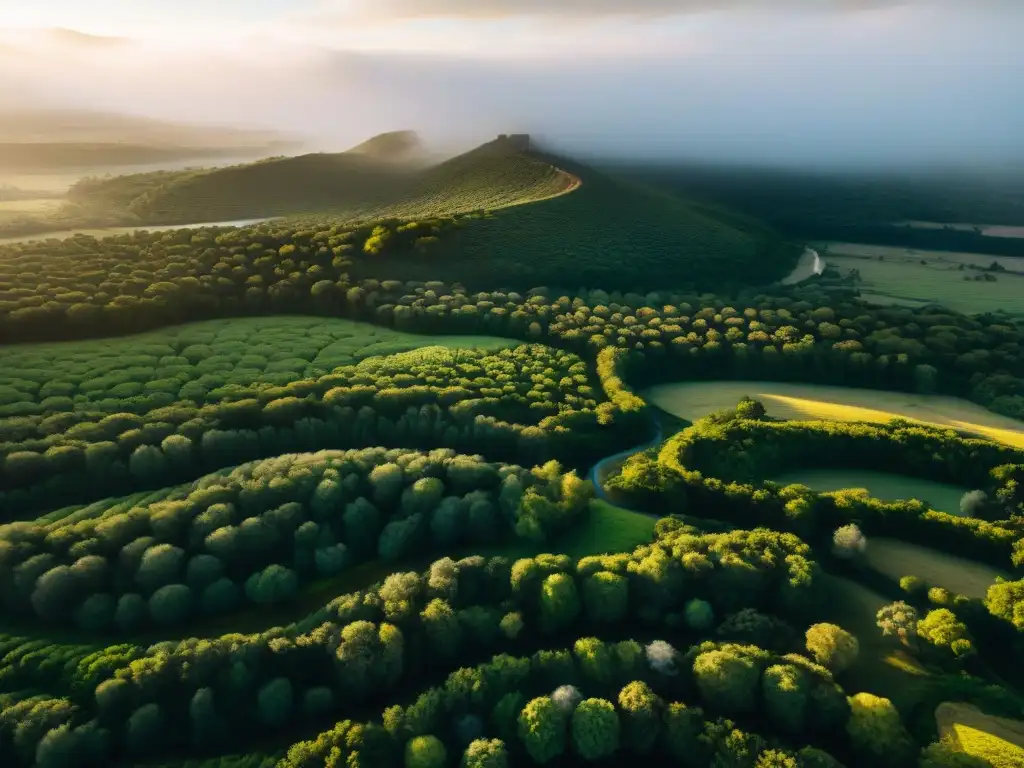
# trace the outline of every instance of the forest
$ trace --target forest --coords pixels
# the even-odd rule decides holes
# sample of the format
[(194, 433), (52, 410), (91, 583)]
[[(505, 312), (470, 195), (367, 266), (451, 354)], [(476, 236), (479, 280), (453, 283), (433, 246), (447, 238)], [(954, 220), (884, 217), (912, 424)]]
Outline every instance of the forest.
[[(528, 149), (509, 166), (505, 146), (447, 169), (485, 210), (468, 210), (439, 186), (421, 189), (434, 213), (354, 218), (320, 212), (250, 224), (0, 243), (0, 763), (11, 768), (419, 768), (620, 765), (627, 761), (714, 768), (1012, 768), (1024, 764), (1024, 744), (1009, 725), (1024, 719), (1024, 460), (1024, 406), (1024, 331), (1004, 314), (878, 304), (820, 281), (783, 285), (805, 243), (769, 217), (674, 197), (634, 180)], [(800, 417), (799, 397), (760, 398), (757, 393), (684, 420), (644, 397), (655, 384), (723, 381), (818, 385), (906, 395), (919, 410), (874, 423), (847, 409)], [(956, 509), (919, 498), (879, 498), (856, 486), (813, 490), (800, 474), (825, 470), (882, 473), (956, 490)], [(965, 423), (930, 423), (930, 397), (970, 402), (1002, 416), (1007, 429), (983, 435)], [(181, 176), (85, 183), (80, 191), (158, 189), (166, 204)]]

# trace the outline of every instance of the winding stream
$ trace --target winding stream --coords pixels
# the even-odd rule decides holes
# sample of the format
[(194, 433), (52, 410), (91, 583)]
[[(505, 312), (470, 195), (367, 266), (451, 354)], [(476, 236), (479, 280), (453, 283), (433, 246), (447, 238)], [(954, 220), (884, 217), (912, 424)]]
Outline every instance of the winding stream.
[(603, 486), (603, 482), (612, 472), (616, 467), (616, 461), (620, 464), (636, 453), (642, 452), (658, 445), (664, 440), (662, 423), (653, 413), (650, 418), (654, 433), (653, 437), (648, 441), (640, 445), (610, 455), (598, 461), (591, 469), (588, 475), (594, 486), (597, 498), (624, 509), (658, 518), (664, 517), (663, 515), (644, 510), (633, 509), (619, 504), (610, 498)]

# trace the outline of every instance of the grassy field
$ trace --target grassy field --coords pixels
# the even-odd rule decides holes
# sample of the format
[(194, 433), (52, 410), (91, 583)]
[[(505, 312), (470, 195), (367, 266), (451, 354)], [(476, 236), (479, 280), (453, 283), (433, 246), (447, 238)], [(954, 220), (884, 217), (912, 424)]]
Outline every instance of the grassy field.
[(843, 243), (829, 243), (825, 261), (844, 275), (851, 270), (858, 270), (860, 277), (859, 288), (873, 301), (886, 304), (890, 299), (932, 302), (969, 314), (999, 309), (1015, 315), (1024, 314), (1024, 274), (995, 273), (995, 282), (971, 279), (983, 274), (973, 267), (987, 268), (995, 261), (1008, 270), (1020, 272), (1024, 266), (1019, 259), (978, 254), (916, 250), (903, 248)]
[(823, 574), (830, 597), (820, 620), (835, 623), (857, 636), (860, 644), (860, 653), (854, 666), (841, 675), (839, 681), (850, 694), (865, 691), (890, 698), (905, 717), (927, 694), (929, 672), (892, 638), (883, 636), (876, 624), (876, 615), (879, 609), (893, 601), (849, 579)]
[(318, 376), (374, 356), (387, 355), (425, 347), (440, 346), (455, 349), (498, 349), (520, 345), (518, 341), (487, 336), (429, 336), (409, 334), (350, 320), (287, 316), (217, 320), (188, 324), (118, 339), (65, 342), (0, 347), (0, 406), (14, 406), (53, 396), (75, 398), (130, 397), (148, 392), (165, 391), (181, 394), (189, 386), (201, 390), (215, 382), (244, 384), (262, 382), (277, 384)]
[(745, 395), (762, 400), (770, 417), (803, 421), (820, 419), (882, 423), (899, 418), (960, 430), (1018, 447), (1024, 447), (1024, 423), (989, 412), (980, 406), (958, 398), (817, 385), (746, 381), (710, 381), (706, 382), (684, 382), (655, 386), (641, 393), (644, 398), (661, 408), (682, 418), (693, 421), (717, 410), (732, 407)]
[(992, 567), (946, 554), (924, 547), (893, 539), (883, 538), (869, 538), (865, 554), (868, 564), (874, 569), (895, 580), (907, 575), (918, 576), (931, 585), (942, 587), (956, 593), (975, 598), (984, 598), (988, 588), (999, 577), (1008, 575)]
[(994, 768), (1022, 768), (1024, 764), (1024, 722), (988, 715), (973, 706), (961, 703), (945, 702), (936, 709), (935, 716), (939, 732), (942, 736), (951, 738), (963, 752), (985, 760)]
[(968, 489), (924, 479), (891, 473), (863, 470), (823, 469), (792, 472), (772, 479), (776, 482), (787, 484), (798, 483), (805, 485), (818, 492), (824, 492), (852, 488), (865, 488), (873, 497), (888, 501), (915, 499), (927, 502), (932, 509), (959, 515), (959, 503), (962, 496)]
[(914, 228), (931, 229), (951, 229), (963, 231), (973, 231), (978, 228), (983, 236), (1011, 238), (1024, 238), (1024, 227), (1015, 226), (970, 224), (950, 224), (938, 222), (914, 221), (899, 222), (896, 226), (909, 226)]

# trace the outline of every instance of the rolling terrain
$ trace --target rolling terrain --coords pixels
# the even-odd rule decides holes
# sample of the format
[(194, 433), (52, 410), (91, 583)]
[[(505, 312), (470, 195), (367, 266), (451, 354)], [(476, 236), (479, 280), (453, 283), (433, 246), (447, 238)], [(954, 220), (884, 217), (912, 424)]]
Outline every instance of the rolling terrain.
[(780, 286), (804, 247), (745, 214), (539, 151), (521, 137), (503, 137), (440, 163), (428, 164), (413, 134), (381, 135), (345, 153), (278, 158), (221, 169), (166, 171), (82, 182), (73, 204), (173, 222), (264, 214), (273, 218), (237, 226), (199, 226), (0, 244), (0, 757), (4, 768), (341, 768), (462, 768), (650, 764), (760, 768), (934, 768), (964, 765), (964, 751), (1013, 763), (1021, 714), (1024, 569), (1024, 332), (1000, 318), (934, 309), (880, 307), (816, 283)]

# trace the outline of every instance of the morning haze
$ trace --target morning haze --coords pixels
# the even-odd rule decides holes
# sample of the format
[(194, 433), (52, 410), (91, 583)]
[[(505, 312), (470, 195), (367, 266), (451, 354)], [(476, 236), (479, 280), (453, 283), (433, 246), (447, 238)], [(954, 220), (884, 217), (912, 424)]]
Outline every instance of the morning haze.
[(1024, 14), (1014, 3), (882, 2), (791, 3), (732, 2), (725, 5), (704, 2), (588, 3), (525, 3), (392, 0), (388, 3), (331, 5), (281, 11), (281, 20), (258, 24), (212, 22), (187, 34), (180, 18), (134, 28), (75, 32), (42, 30), (0, 38), (0, 96), (5, 106), (73, 107), (127, 112), (166, 119), (270, 128), (307, 137), (312, 148), (340, 149), (375, 133), (398, 128), (418, 128), (429, 143), (468, 146), (496, 132), (519, 129), (541, 135), (560, 149), (591, 155), (680, 158), (820, 166), (899, 164), (997, 165), (1024, 158), (1018, 127), (1024, 122), (1024, 101), (1019, 95)]

